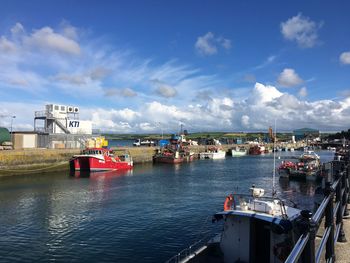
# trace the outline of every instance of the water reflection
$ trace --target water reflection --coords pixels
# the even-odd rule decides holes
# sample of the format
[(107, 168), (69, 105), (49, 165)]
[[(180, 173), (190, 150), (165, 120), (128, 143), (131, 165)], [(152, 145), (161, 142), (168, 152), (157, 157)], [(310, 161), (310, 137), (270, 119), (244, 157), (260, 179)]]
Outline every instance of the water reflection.
[(131, 169), (125, 169), (127, 170), (108, 171), (95, 172), (85, 171), (70, 171), (70, 176), (77, 178), (88, 178), (100, 180), (101, 178), (112, 177), (110, 178), (121, 176), (132, 176), (133, 174), (133, 170)]
[[(0, 178), (0, 258), (0, 262), (46, 262), (50, 261), (99, 262), (163, 262), (177, 252), (198, 239), (198, 226), (202, 226), (207, 217), (221, 210), (226, 195), (233, 192), (245, 192), (252, 184), (271, 190), (272, 180), (273, 159), (270, 154), (260, 157), (227, 158), (222, 161), (199, 161), (177, 165), (148, 164), (135, 166), (133, 170), (92, 173), (79, 173), (69, 176), (67, 172), (7, 178)], [(296, 202), (299, 208), (310, 208), (314, 201), (313, 195), (318, 184), (314, 182), (279, 181), (277, 187), (283, 198)], [(12, 255), (16, 255), (15, 261)]]
[(320, 184), (314, 181), (304, 181), (306, 182), (298, 181), (289, 181), (288, 179), (282, 178), (279, 181), (279, 185), (282, 191), (286, 193), (287, 192), (297, 192), (305, 196), (314, 196), (317, 188)]

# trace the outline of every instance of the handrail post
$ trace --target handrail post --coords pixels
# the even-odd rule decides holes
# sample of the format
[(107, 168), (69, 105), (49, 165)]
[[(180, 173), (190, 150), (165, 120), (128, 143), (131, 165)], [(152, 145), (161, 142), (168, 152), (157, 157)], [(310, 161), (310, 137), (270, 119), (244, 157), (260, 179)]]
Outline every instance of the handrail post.
[(326, 251), (325, 258), (326, 256), (326, 261), (330, 260), (334, 261), (335, 260), (334, 239), (334, 231), (333, 210), (333, 202), (334, 192), (332, 188), (332, 183), (330, 182), (326, 182), (325, 193), (325, 197), (326, 197), (330, 196), (330, 200), (327, 205), (325, 213), (325, 228), (330, 227), (330, 236), (327, 241), (326, 246)]
[[(346, 182), (348, 196), (347, 203), (348, 204), (350, 204), (350, 164), (348, 164), (346, 170), (346, 176), (347, 184)], [(350, 213), (347, 210), (347, 206), (346, 209), (347, 213)], [(345, 215), (348, 216), (348, 214)]]
[(312, 218), (312, 214), (311, 212), (307, 210), (302, 210), (304, 211), (301, 211), (302, 220), (304, 223), (304, 227), (305, 227), (304, 231), (307, 231), (309, 234), (309, 238), (305, 246), (301, 255), (302, 261), (302, 262), (309, 263), (315, 263), (315, 240), (316, 236), (317, 226), (313, 219)]
[[(341, 242), (343, 243), (347, 241), (345, 235), (345, 233), (343, 229), (343, 215), (342, 211), (343, 205), (343, 196), (341, 196), (341, 193), (344, 186), (343, 182), (343, 178), (345, 178), (345, 174), (342, 172), (337, 171), (336, 178), (337, 179), (339, 179), (339, 182), (336, 188), (336, 197), (335, 199), (337, 204), (339, 201), (338, 211), (337, 209), (336, 216), (336, 225), (340, 225), (340, 229), (339, 234), (337, 241), (337, 242)], [(345, 195), (346, 195), (345, 191), (344, 194)]]

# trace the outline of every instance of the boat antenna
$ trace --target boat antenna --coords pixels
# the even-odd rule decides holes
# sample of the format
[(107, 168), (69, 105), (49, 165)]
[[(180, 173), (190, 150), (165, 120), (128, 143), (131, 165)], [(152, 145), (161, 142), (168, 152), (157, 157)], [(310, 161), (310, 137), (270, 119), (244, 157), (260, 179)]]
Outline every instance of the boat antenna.
[(275, 118), (275, 122), (274, 133), (275, 133), (273, 137), (273, 174), (272, 191), (272, 196), (274, 197), (276, 195), (275, 184), (275, 178), (276, 162), (276, 157), (275, 159), (276, 155), (276, 145), (275, 145), (277, 137), (276, 130), (276, 120)]

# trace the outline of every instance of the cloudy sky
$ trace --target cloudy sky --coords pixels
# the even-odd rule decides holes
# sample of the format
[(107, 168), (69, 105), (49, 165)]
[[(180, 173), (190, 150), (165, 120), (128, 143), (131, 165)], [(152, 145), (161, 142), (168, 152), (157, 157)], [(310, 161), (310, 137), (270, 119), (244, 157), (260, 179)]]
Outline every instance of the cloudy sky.
[(177, 132), (181, 123), (190, 131), (266, 131), (277, 119), (277, 128), (284, 130), (306, 127), (317, 128), (323, 131), (350, 129), (350, 1), (344, 1), (162, 1), (78, 1), (27, 1), (3, 0), (0, 9), (0, 126), (9, 127), (13, 115), (13, 130), (33, 130), (34, 111), (44, 110), (44, 104), (77, 105), (81, 110), (80, 119), (91, 120), (94, 128), (117, 133), (144, 133), (165, 131)]

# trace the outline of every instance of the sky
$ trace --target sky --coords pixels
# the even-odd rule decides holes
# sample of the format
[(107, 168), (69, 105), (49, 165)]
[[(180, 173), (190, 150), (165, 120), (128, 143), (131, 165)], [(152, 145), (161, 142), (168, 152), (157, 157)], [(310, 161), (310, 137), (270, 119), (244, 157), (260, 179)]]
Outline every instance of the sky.
[(12, 125), (14, 130), (33, 130), (34, 112), (44, 110), (46, 104), (72, 105), (80, 108), (80, 119), (92, 121), (93, 127), (104, 132), (129, 133), (177, 132), (181, 124), (190, 132), (217, 131), (233, 132), (242, 131), (266, 131), (277, 122), (277, 130), (290, 131), (297, 128), (309, 127), (325, 131), (337, 131), (350, 129), (350, 28), (350, 1), (207, 1), (203, 0), (153, 1), (130, 0), (76, 1), (32, 1), (2, 0), (0, 4), (0, 125), (8, 128)]

